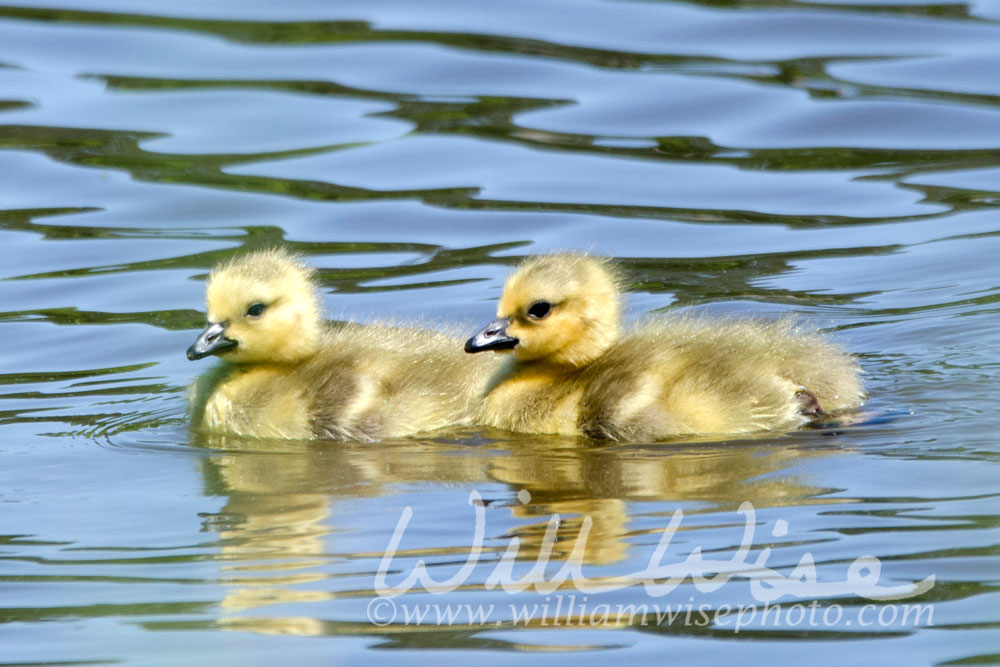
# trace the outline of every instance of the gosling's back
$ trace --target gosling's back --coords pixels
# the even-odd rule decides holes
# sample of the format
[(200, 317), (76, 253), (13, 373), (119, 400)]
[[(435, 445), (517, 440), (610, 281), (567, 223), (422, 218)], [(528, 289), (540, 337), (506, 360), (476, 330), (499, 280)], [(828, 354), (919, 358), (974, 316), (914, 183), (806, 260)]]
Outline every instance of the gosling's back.
[(314, 360), (301, 368), (302, 381), (308, 387), (307, 396), (312, 403), (312, 429), (315, 437), (336, 439), (369, 440), (421, 433), (451, 426), (469, 425), (478, 411), (481, 392), (496, 365), (491, 363), (469, 364), (458, 339), (436, 332), (383, 325), (369, 325), (362, 327), (343, 327), (331, 330), (328, 342)]
[(580, 430), (588, 435), (619, 440), (653, 439), (668, 436), (703, 434), (737, 434), (798, 427), (823, 413), (836, 413), (859, 406), (863, 395), (857, 362), (821, 334), (796, 327), (791, 321), (713, 320), (676, 316), (644, 327), (622, 339), (584, 374), (587, 387), (581, 403)]

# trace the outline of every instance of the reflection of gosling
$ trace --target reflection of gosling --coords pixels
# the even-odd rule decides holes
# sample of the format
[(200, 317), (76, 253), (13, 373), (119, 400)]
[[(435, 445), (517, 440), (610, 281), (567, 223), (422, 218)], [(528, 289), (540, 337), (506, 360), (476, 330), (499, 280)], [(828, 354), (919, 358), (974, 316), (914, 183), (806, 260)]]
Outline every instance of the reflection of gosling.
[(192, 423), (213, 432), (263, 438), (317, 438), (370, 441), (470, 423), (476, 412), (480, 395), (494, 365), (470, 362), (455, 339), (439, 333), (400, 327), (323, 322), (311, 270), (283, 250), (270, 250), (250, 254), (214, 268), (207, 287), (207, 311), (210, 324), (186, 353), (191, 360), (218, 354), (223, 362), (199, 379), (192, 393)]
[(859, 407), (863, 395), (857, 362), (819, 334), (796, 329), (790, 322), (725, 321), (676, 316), (661, 319), (620, 337), (620, 290), (616, 273), (605, 261), (583, 255), (566, 254), (531, 258), (508, 279), (498, 306), (498, 318), (466, 342), (466, 352), (513, 350), (513, 356), (490, 382), (481, 424), (522, 432), (583, 435), (622, 441), (630, 441), (696, 434), (733, 434), (795, 427), (821, 415)]

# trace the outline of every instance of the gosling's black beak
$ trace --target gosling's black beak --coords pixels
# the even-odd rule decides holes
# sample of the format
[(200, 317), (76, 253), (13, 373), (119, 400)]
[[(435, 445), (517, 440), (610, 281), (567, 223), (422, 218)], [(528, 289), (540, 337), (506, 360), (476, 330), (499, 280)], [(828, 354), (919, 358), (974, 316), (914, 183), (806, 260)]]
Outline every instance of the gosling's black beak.
[(219, 323), (215, 323), (208, 326), (199, 336), (195, 342), (187, 350), (187, 356), (189, 360), (196, 360), (214, 354), (221, 354), (237, 346), (237, 342), (224, 336), (225, 326)]
[(472, 337), (466, 341), (464, 348), (467, 353), (473, 353), (491, 350), (508, 350), (513, 348), (518, 344), (519, 340), (508, 335), (507, 330), (509, 323), (508, 318), (500, 318), (493, 321)]

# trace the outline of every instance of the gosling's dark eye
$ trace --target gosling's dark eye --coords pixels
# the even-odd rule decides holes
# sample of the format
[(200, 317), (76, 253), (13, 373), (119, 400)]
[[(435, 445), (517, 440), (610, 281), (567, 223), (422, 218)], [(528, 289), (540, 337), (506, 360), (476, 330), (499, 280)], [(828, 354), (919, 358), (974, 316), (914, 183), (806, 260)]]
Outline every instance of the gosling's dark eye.
[(263, 313), (265, 309), (265, 304), (261, 303), (254, 303), (247, 309), (246, 314), (247, 317), (255, 318), (260, 317)]
[(529, 317), (533, 319), (539, 320), (543, 319), (549, 315), (552, 308), (552, 304), (546, 301), (537, 301), (530, 306), (527, 312)]

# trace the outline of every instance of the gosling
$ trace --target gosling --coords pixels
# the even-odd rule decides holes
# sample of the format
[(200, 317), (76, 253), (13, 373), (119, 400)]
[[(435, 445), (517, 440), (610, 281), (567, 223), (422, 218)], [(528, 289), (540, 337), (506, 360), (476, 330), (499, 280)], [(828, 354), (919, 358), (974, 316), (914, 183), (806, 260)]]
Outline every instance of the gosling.
[(479, 409), (479, 399), (496, 363), (473, 363), (459, 350), (460, 339), (436, 332), (393, 326), (325, 322), (321, 317), (318, 293), (312, 270), (288, 252), (278, 249), (252, 253), (215, 267), (205, 289), (209, 325), (186, 352), (191, 361), (215, 354), (222, 362), (198, 379), (191, 391), (191, 414), (194, 427), (215, 433), (257, 438), (349, 440), (369, 442), (470, 424)]
[(529, 258), (506, 282), (497, 310), (498, 318), (467, 341), (466, 352), (514, 352), (488, 384), (480, 424), (527, 433), (578, 435), (623, 442), (658, 440), (681, 436), (741, 434), (794, 428), (819, 418), (859, 407), (864, 396), (857, 361), (818, 333), (804, 331), (786, 321), (714, 320), (678, 314), (650, 322), (623, 336), (621, 330), (621, 279), (608, 261), (574, 253)]

